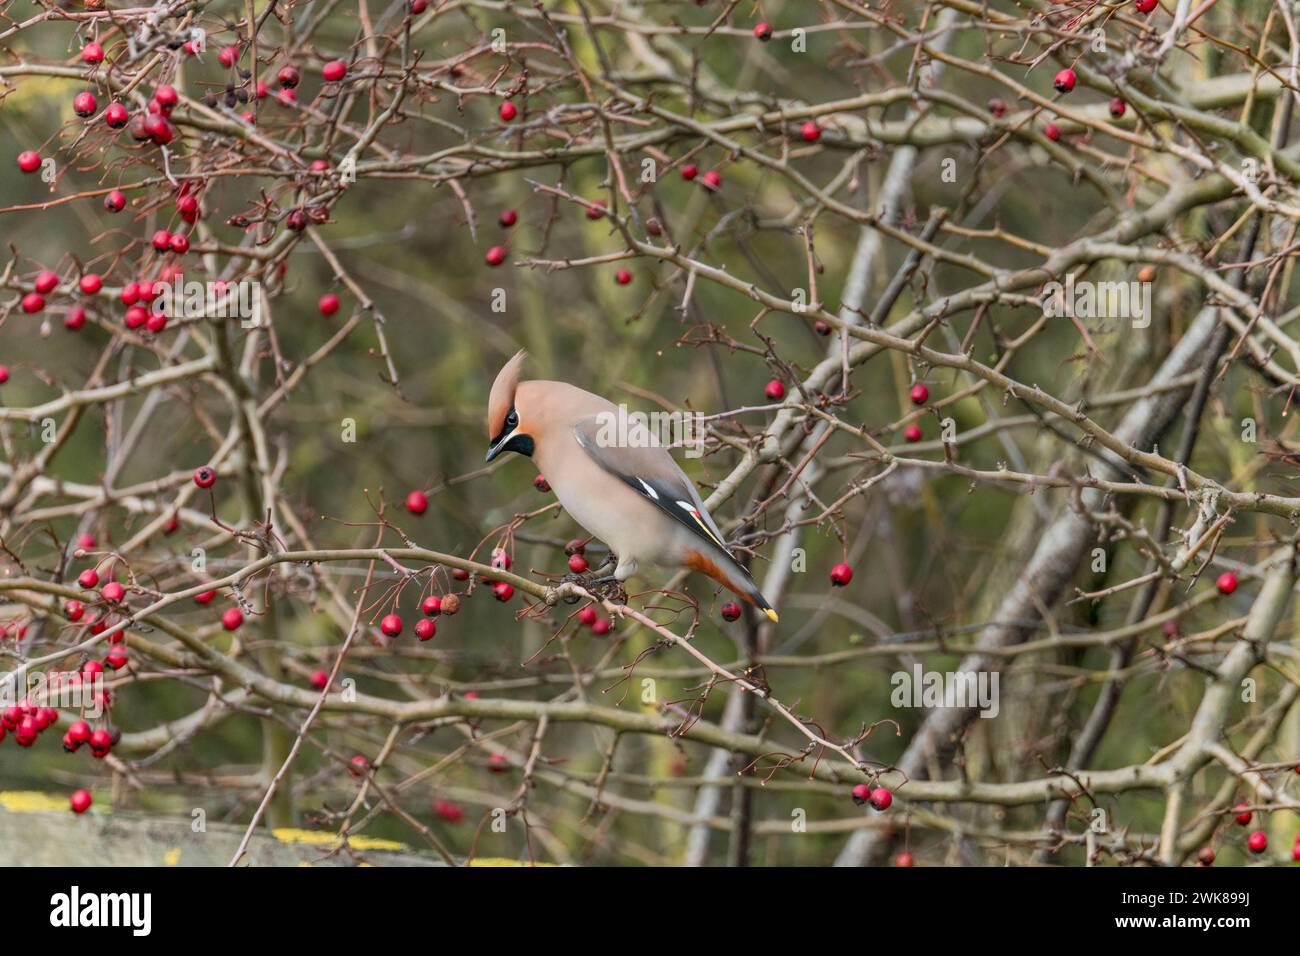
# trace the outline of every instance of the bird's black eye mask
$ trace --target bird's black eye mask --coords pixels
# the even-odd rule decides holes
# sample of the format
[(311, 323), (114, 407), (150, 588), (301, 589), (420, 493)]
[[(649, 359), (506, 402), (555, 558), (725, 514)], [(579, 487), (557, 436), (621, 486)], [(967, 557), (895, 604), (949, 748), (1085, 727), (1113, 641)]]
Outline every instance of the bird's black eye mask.
[(512, 451), (525, 456), (530, 456), (534, 453), (535, 447), (532, 437), (518, 432), (519, 420), (516, 408), (511, 407), (500, 433), (492, 439), (485, 460), (489, 462), (502, 453), (508, 451)]

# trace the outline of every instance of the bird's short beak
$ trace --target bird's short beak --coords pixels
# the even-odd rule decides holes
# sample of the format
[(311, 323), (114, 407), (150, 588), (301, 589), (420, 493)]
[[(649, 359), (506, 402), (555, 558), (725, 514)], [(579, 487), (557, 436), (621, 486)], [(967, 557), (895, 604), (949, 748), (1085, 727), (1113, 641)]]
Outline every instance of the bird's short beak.
[(490, 463), (502, 452), (504, 443), (500, 443), (489, 446), (485, 458), (485, 463)]

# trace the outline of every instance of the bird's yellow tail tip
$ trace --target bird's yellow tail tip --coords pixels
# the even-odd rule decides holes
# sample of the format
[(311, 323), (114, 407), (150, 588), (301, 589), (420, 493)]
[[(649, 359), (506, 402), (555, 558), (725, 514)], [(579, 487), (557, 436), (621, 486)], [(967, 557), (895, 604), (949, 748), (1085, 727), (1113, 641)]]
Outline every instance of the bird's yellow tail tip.
[(770, 608), (765, 608), (764, 612), (769, 619), (774, 623), (779, 623), (779, 618), (776, 612)]

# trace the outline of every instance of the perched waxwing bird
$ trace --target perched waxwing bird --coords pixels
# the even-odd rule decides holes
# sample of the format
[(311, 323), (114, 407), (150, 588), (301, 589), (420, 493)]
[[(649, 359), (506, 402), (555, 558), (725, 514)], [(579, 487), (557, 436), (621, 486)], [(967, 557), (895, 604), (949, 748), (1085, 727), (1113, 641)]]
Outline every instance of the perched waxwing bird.
[(731, 554), (693, 484), (639, 417), (629, 417), (610, 401), (567, 383), (537, 380), (518, 381), (525, 354), (522, 350), (504, 365), (491, 388), (488, 412), (488, 463), (506, 450), (532, 457), (566, 511), (582, 527), (609, 546), (617, 561), (613, 574), (590, 583), (624, 582), (645, 565), (695, 570), (709, 576), (776, 622), (779, 618), (747, 572)]

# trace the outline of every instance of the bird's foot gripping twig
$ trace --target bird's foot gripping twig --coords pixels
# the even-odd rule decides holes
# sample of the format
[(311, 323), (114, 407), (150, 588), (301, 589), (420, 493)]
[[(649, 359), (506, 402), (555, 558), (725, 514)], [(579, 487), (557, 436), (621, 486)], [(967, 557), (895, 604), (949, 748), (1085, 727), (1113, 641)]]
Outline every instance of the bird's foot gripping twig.
[[(626, 603), (628, 593), (613, 573), (601, 576), (594, 577), (589, 574), (569, 573), (560, 579), (562, 584), (569, 583), (575, 584), (592, 594), (606, 600), (615, 601), (619, 603)], [(577, 603), (580, 598), (578, 594), (565, 594), (564, 601), (569, 604)]]
[(627, 604), (628, 594), (622, 583), (612, 573), (592, 580), (587, 585), (588, 590), (605, 600), (620, 604)]

